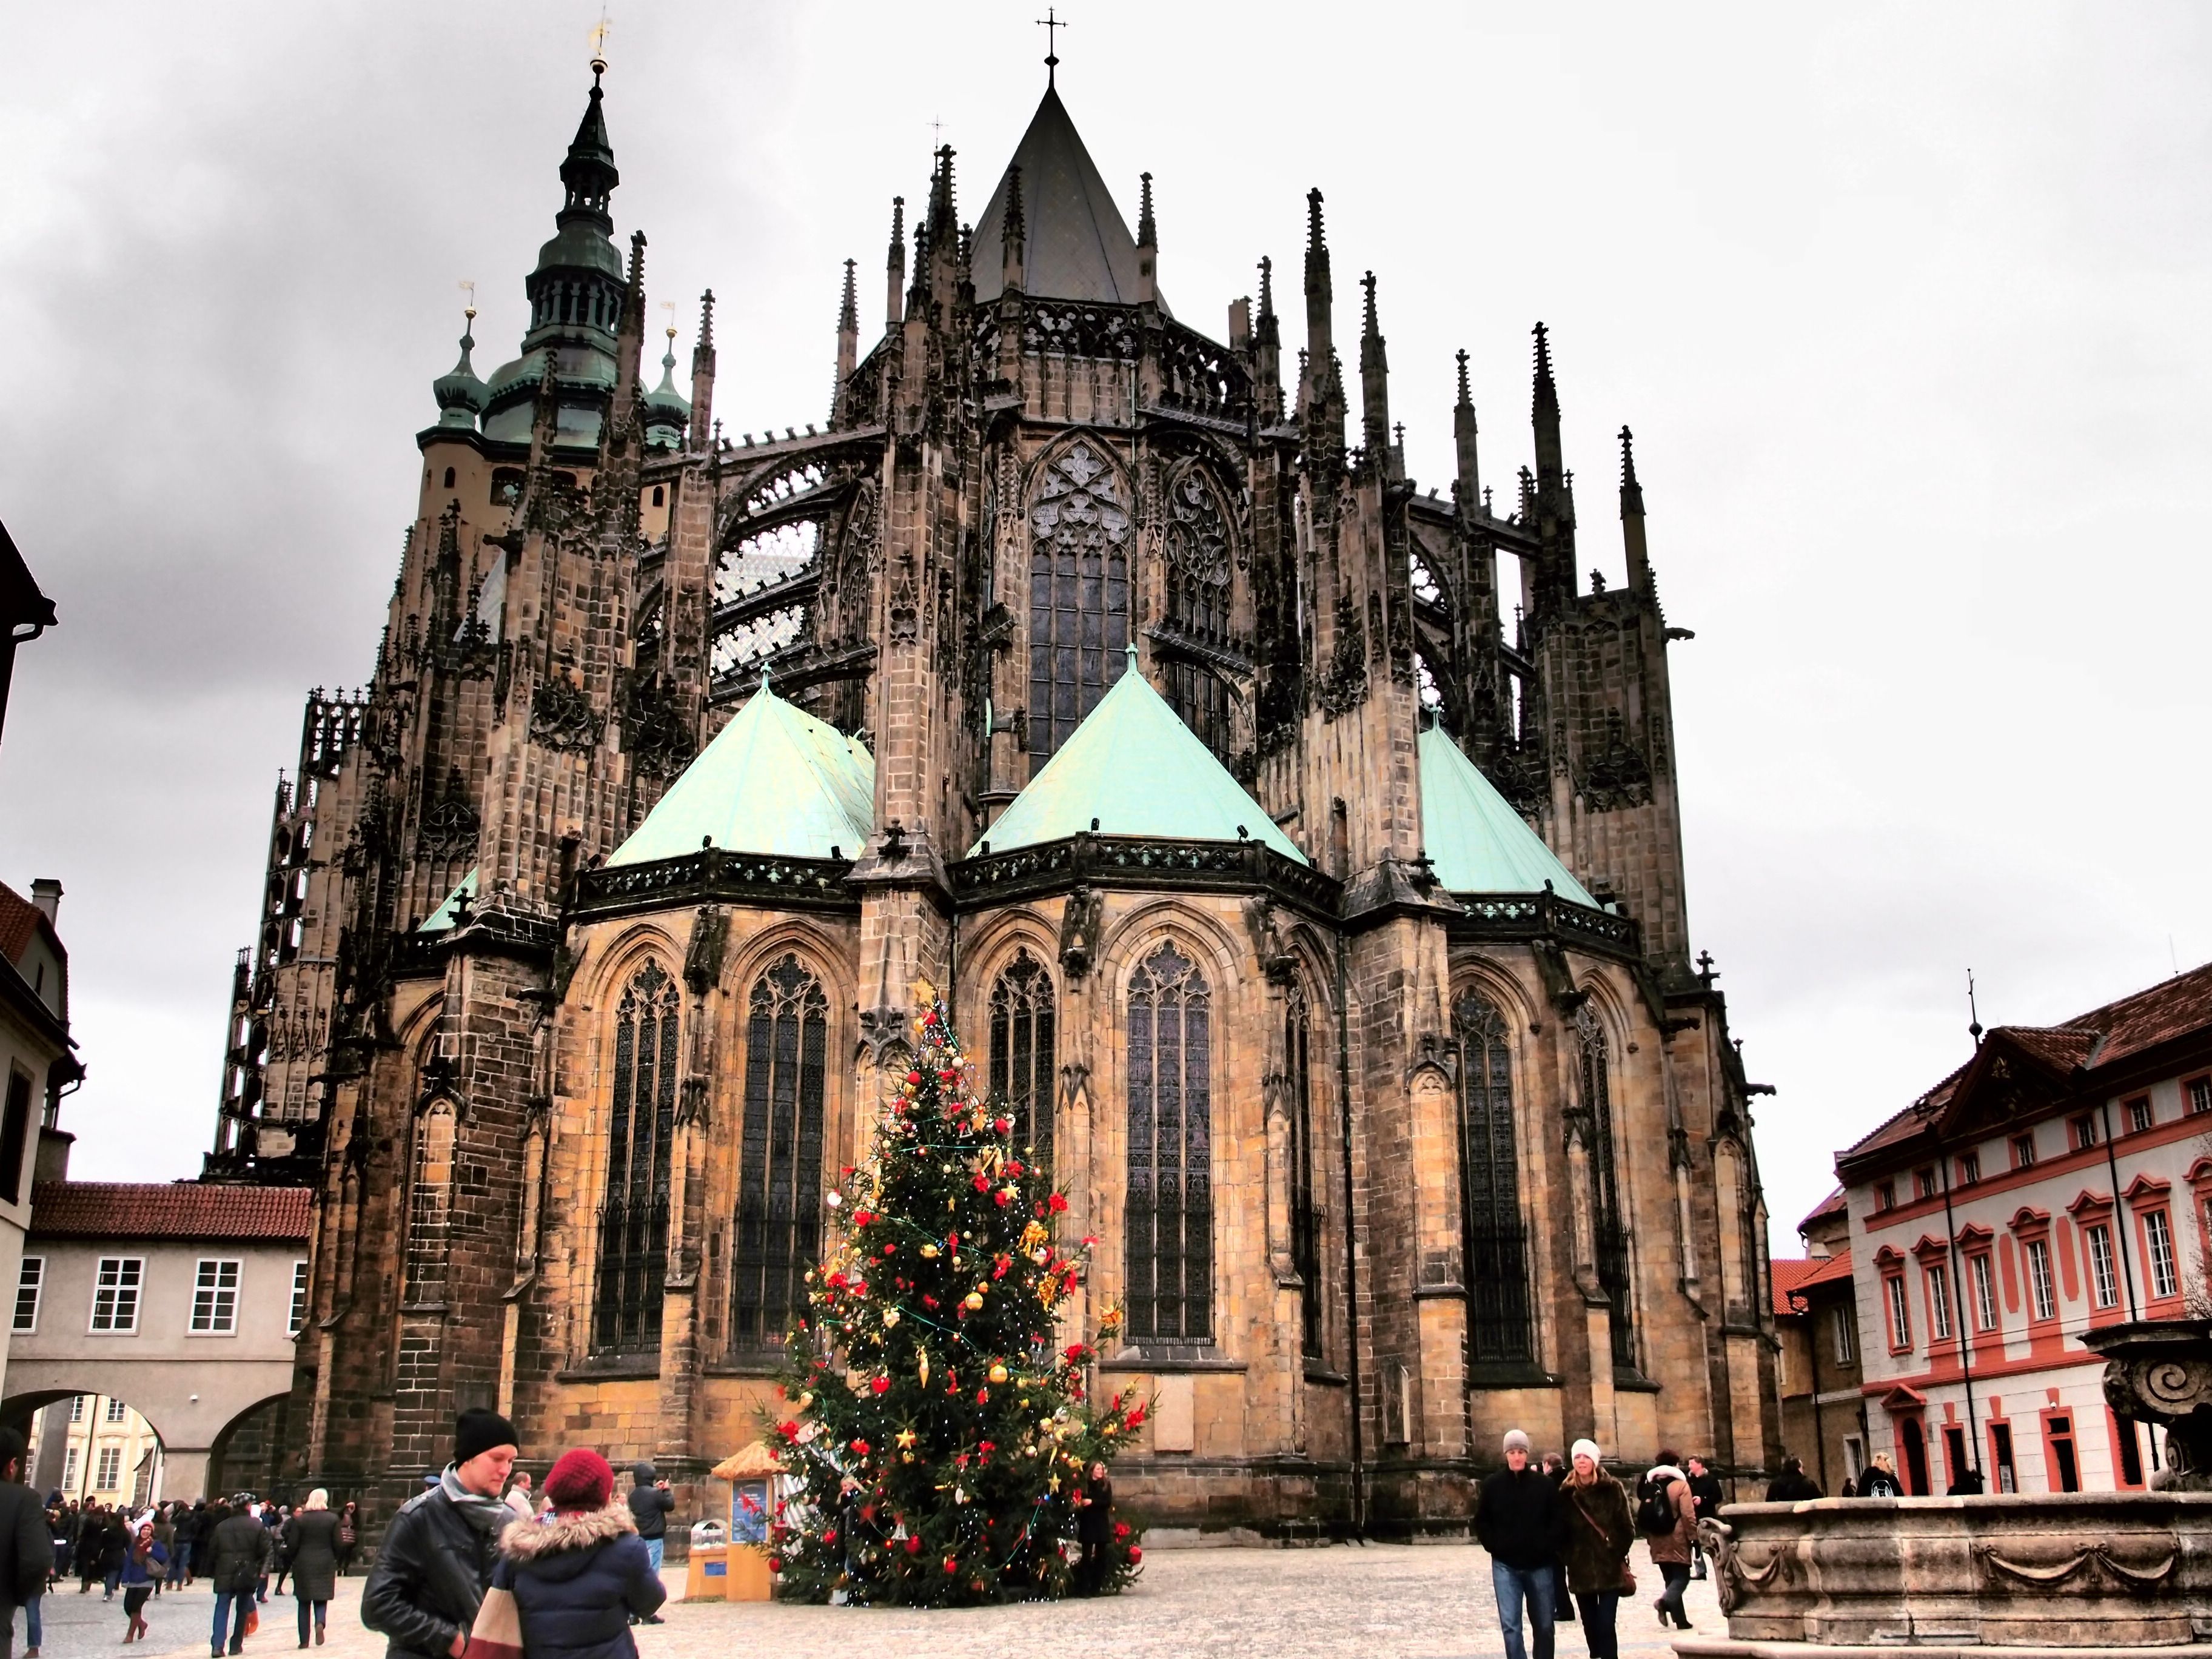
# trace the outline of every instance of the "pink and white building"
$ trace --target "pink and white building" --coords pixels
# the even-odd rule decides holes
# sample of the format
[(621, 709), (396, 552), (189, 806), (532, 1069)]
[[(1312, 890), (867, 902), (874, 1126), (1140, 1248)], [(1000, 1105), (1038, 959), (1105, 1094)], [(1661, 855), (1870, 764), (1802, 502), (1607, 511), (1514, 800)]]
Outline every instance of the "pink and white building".
[(2142, 1488), (2162, 1460), (2162, 1435), (2114, 1417), (2102, 1396), (2103, 1360), (2079, 1340), (2085, 1330), (2132, 1319), (2204, 1317), (2212, 1311), (2212, 963), (2051, 1028), (1999, 1027), (1986, 1033), (1970, 1062), (1836, 1159), (1849, 1219), (1869, 1452), (1887, 1450), (1908, 1492), (1940, 1494), (1973, 1468), (1992, 1492)]

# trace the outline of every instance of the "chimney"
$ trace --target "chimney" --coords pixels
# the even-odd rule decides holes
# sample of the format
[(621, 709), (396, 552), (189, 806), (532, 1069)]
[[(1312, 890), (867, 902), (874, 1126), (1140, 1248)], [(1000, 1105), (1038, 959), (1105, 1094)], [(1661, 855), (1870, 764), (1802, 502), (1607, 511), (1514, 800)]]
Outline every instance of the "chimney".
[(58, 912), (64, 890), (59, 879), (41, 877), (32, 883), (32, 903), (46, 918), (50, 925), (58, 927)]

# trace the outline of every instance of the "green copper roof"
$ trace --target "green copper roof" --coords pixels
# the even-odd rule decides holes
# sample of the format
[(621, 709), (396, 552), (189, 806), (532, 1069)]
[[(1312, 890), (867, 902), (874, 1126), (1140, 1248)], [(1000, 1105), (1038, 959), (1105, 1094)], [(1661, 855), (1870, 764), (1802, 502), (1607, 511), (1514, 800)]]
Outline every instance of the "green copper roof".
[(459, 904), (465, 895), (472, 905), (480, 890), (480, 869), (472, 868), (428, 919), (422, 923), (417, 931), (423, 933), (433, 933), (450, 930), (459, 920)]
[(636, 831), (611, 856), (610, 865), (639, 864), (696, 853), (708, 839), (719, 849), (800, 858), (857, 857), (869, 838), (873, 819), (874, 761), (866, 746), (775, 696), (765, 684), (674, 782)]
[(1601, 907), (1441, 727), (1422, 730), (1418, 739), (1424, 842), (1437, 877), (1448, 891), (1478, 893), (1540, 892), (1548, 883), (1559, 896), (1595, 908)]
[(1234, 842), (1240, 830), (1301, 864), (1306, 858), (1148, 684), (1133, 661), (1110, 690), (991, 828), (986, 838), (994, 851), (1044, 843), (1097, 829), (1100, 834)]

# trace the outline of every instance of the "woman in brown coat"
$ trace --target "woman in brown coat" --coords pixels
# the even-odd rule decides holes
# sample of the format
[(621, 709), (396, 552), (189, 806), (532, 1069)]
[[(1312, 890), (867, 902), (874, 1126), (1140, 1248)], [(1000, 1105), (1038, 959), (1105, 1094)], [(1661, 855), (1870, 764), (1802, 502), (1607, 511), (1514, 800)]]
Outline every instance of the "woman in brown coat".
[(1663, 1581), (1663, 1592), (1654, 1603), (1663, 1629), (1670, 1621), (1683, 1630), (1692, 1629), (1681, 1598), (1689, 1579), (1696, 1525), (1696, 1504), (1686, 1475), (1681, 1471), (1678, 1453), (1662, 1449), (1656, 1465), (1647, 1474), (1645, 1490), (1662, 1492), (1674, 1522), (1667, 1532), (1644, 1534), (1650, 1554)]
[(1559, 1489), (1567, 1522), (1567, 1541), (1563, 1559), (1568, 1586), (1577, 1605), (1590, 1659), (1619, 1659), (1615, 1619), (1620, 1595), (1635, 1589), (1626, 1561), (1635, 1535), (1632, 1513), (1624, 1487), (1601, 1468), (1599, 1449), (1593, 1441), (1581, 1439), (1571, 1447), (1571, 1468)]

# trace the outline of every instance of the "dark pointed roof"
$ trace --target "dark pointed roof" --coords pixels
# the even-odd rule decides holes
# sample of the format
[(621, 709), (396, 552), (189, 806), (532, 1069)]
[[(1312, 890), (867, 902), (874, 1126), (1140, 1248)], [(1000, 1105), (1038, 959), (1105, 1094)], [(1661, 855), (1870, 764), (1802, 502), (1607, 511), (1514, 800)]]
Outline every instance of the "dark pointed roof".
[[(1139, 295), (1136, 242), (1054, 89), (1048, 87), (1009, 165), (1022, 171), (1021, 190), (1025, 222), (1025, 284), (1028, 294), (1042, 297), (1134, 305)], [(973, 233), (971, 276), (978, 301), (994, 301), (1003, 291), (1002, 241), (1008, 183), (1003, 173)], [(1158, 302), (1163, 315), (1170, 311), (1163, 297)]]

